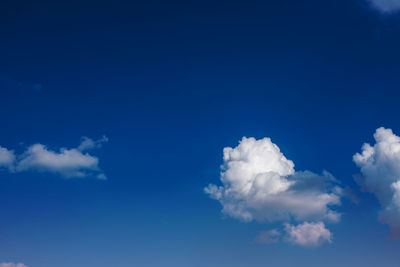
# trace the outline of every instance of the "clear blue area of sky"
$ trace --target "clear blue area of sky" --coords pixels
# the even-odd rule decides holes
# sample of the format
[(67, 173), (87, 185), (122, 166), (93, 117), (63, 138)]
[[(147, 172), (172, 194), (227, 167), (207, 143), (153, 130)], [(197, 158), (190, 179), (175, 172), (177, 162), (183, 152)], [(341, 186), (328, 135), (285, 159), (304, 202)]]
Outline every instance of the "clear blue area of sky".
[[(398, 266), (400, 242), (386, 239), (390, 229), (377, 221), (379, 204), (373, 196), (361, 192), (351, 176), (359, 171), (352, 161), (352, 155), (359, 151), (363, 142), (373, 142), (372, 135), (377, 127), (385, 126), (400, 134), (399, 100), (400, 70), (400, 15), (381, 15), (362, 0), (338, 0), (316, 1), (281, 0), (271, 1), (2, 1), (0, 6), (0, 145), (20, 152), (31, 143), (43, 143), (53, 148), (77, 146), (82, 135), (97, 138), (105, 134), (110, 141), (95, 153), (109, 180), (83, 179), (66, 179), (53, 174), (28, 172), (18, 173), (0, 172), (0, 261), (22, 262), (30, 267), (191, 266), (385, 266)], [(284, 243), (267, 246), (252, 242), (259, 231), (272, 229), (274, 225), (242, 222), (222, 216), (220, 204), (204, 195), (203, 188), (210, 183), (219, 183), (219, 167), (222, 162), (222, 148), (236, 145), (242, 136), (271, 137), (288, 159), (294, 160), (296, 170), (329, 171), (360, 198), (357, 204), (345, 199), (339, 209), (343, 214), (341, 222), (330, 226), (334, 242), (317, 249), (305, 249)]]

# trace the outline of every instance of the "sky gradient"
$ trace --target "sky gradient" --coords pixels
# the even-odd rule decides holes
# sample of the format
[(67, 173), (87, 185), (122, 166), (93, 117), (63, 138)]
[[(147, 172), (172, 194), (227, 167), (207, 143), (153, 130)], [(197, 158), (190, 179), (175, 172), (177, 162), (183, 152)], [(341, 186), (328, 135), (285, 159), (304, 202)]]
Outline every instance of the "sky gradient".
[[(0, 267), (38, 267), (213, 266), (364, 266), (398, 267), (400, 241), (390, 239), (390, 227), (379, 219), (380, 211), (392, 203), (374, 187), (361, 188), (355, 177), (364, 177), (366, 182), (379, 177), (361, 158), (352, 160), (354, 155), (362, 152), (363, 143), (379, 144), (388, 139), (374, 139), (374, 133), (382, 126), (400, 136), (399, 100), (400, 70), (400, 3), (396, 0), (349, 0), (306, 1), (285, 0), (281, 1), (55, 1), (2, 1), (0, 12), (0, 123), (0, 146), (16, 157), (7, 161), (0, 150)], [(224, 203), (235, 204), (244, 198), (232, 198), (216, 201), (204, 190), (209, 184), (231, 186), (221, 181), (221, 166), (230, 162), (223, 157), (225, 147), (237, 148), (243, 137), (261, 140), (267, 137), (294, 166), (279, 174), (280, 178), (296, 181), (296, 173), (306, 171), (319, 175), (325, 170), (334, 176), (343, 192), (334, 210), (341, 214), (339, 222), (323, 222), (332, 235), (324, 233), (325, 241), (311, 248), (297, 245), (288, 238), (275, 243), (274, 229), (282, 233), (301, 223), (315, 221), (308, 218), (301, 221), (292, 218), (270, 222), (260, 219), (245, 220), (221, 212)], [(395, 157), (388, 162), (378, 161), (393, 170), (385, 181), (385, 189), (390, 187), (400, 161)], [(266, 205), (245, 207), (264, 215)], [(384, 155), (388, 151), (377, 145), (374, 150)], [(319, 188), (312, 192), (326, 192)]]

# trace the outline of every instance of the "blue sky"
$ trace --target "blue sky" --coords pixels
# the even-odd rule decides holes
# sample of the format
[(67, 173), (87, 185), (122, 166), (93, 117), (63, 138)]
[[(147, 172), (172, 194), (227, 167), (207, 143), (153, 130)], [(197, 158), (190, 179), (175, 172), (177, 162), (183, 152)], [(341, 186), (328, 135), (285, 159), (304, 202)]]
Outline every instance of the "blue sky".
[[(3, 2), (0, 11), (0, 116), (1, 120), (0, 143), (0, 267), (143, 266), (398, 266), (400, 243), (395, 235), (400, 224), (395, 183), (399, 176), (400, 157), (396, 151), (400, 144), (399, 94), (400, 74), (400, 4), (398, 0), (283, 1), (169, 1), (112, 1)], [(263, 177), (254, 192), (265, 194), (256, 201), (250, 194), (235, 194), (245, 189), (239, 182), (246, 178), (254, 182), (257, 177)], [(318, 200), (311, 197), (330, 194), (331, 200), (309, 214), (303, 213)], [(310, 228), (317, 237), (302, 243), (302, 230), (308, 233)], [(294, 203), (303, 203), (296, 209), (286, 206), (289, 194)], [(222, 186), (222, 191), (204, 192), (209, 185)], [(353, 155), (369, 150), (375, 157), (361, 156), (353, 159)], [(335, 221), (326, 217), (330, 209), (340, 215)], [(235, 154), (223, 159), (225, 147), (231, 147)], [(237, 211), (240, 204), (240, 213), (221, 211), (226, 205)], [(269, 188), (278, 188), (271, 205)], [(234, 161), (248, 171), (238, 173)], [(332, 174), (336, 181), (323, 174), (324, 169)], [(234, 195), (223, 193), (234, 187)], [(261, 146), (272, 153), (258, 152)], [(371, 149), (361, 147), (366, 142), (371, 144)], [(248, 144), (247, 155), (240, 152)], [(299, 200), (310, 196), (311, 202)]]

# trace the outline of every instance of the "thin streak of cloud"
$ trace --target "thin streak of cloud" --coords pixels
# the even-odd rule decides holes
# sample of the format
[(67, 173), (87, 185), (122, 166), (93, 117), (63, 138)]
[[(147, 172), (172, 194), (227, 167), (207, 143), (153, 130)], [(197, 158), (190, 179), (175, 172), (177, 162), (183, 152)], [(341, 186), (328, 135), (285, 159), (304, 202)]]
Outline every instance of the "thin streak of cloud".
[(400, 0), (368, 0), (368, 1), (372, 7), (385, 14), (391, 14), (396, 13), (400, 11)]

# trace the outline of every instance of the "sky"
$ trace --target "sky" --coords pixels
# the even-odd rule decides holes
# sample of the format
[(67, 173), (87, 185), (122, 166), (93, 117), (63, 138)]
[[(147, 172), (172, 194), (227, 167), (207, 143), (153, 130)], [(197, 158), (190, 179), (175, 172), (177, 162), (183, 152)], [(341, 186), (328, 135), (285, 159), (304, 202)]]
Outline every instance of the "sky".
[(400, 109), (398, 104), (400, 77), (400, 0), (169, 1), (5, 1), (0, 5), (0, 267), (36, 267), (225, 266), (229, 267), (294, 266), (398, 266), (400, 243)]

